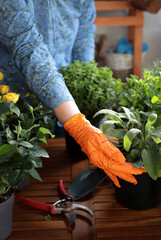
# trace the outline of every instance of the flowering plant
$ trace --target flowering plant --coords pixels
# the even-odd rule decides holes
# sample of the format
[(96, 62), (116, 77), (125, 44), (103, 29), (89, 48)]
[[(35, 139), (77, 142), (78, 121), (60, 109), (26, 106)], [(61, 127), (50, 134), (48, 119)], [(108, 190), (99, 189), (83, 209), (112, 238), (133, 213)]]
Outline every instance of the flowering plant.
[[(0, 85), (0, 202), (5, 201), (13, 188), (14, 188), (23, 180), (25, 176), (31, 176), (41, 181), (41, 178), (36, 169), (42, 167), (42, 162), (41, 157), (48, 158), (48, 154), (45, 149), (39, 146), (38, 142), (46, 143), (46, 137), (50, 136), (53, 138), (54, 136), (48, 129), (43, 127), (39, 124), (35, 123), (33, 108), (29, 104), (24, 102), (23, 108), (19, 108), (22, 104), (19, 98), (19, 94), (13, 92), (9, 92), (9, 87), (6, 85)], [(3, 81), (3, 75), (4, 74), (0, 73), (0, 80)]]

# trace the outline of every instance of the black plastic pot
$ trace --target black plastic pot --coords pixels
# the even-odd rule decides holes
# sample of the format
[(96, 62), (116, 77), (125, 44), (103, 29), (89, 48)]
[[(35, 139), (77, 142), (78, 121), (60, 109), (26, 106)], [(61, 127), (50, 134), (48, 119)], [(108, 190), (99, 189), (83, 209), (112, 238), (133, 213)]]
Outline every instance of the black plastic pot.
[(12, 224), (13, 218), (12, 220), (13, 211), (14, 195), (14, 191), (12, 195), (7, 201), (6, 201), (2, 203), (0, 203), (0, 240), (5, 240), (12, 232)]
[(118, 203), (127, 208), (135, 210), (145, 210), (154, 208), (158, 206), (161, 202), (161, 178), (158, 178), (156, 181), (151, 178), (147, 173), (143, 173), (143, 174), (135, 176), (137, 180), (137, 184), (135, 185), (126, 181), (119, 179), (120, 184), (122, 188), (117, 188), (115, 185), (115, 196)]
[(65, 131), (65, 135), (66, 147), (67, 152), (71, 154), (73, 156), (77, 157), (79, 159), (86, 159), (87, 157), (87, 156), (83, 151), (82, 153), (80, 145), (75, 141), (75, 140), (72, 136), (71, 137), (67, 131)]

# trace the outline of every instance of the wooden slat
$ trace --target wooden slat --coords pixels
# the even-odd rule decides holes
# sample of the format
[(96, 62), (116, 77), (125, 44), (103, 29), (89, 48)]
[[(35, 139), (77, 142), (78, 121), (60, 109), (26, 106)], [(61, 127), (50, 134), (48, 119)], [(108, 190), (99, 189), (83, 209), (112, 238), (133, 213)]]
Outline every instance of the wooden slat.
[(145, 219), (149, 218), (149, 217), (154, 219), (155, 217), (156, 219), (156, 220), (160, 221), (160, 212), (156, 212), (152, 210), (153, 211), (134, 211), (125, 209), (121, 210), (123, 209), (115, 210), (116, 209), (111, 210), (113, 211), (104, 209), (105, 210), (99, 211), (95, 211), (95, 218), (104, 219), (105, 222), (109, 220), (110, 219), (114, 221), (114, 220), (121, 221), (127, 221), (132, 219), (134, 220), (139, 219), (137, 220)]
[(132, 238), (130, 237), (140, 236), (140, 239), (142, 240), (146, 240), (146, 237), (151, 236), (158, 236), (158, 240), (160, 240), (161, 234), (161, 228), (159, 224), (155, 226), (154, 225), (150, 226), (143, 226), (126, 227), (126, 225), (123, 226), (125, 227), (116, 227), (102, 228), (97, 230), (97, 238), (99, 239), (103, 239), (107, 237), (113, 237), (114, 240), (115, 240), (115, 237), (119, 238), (121, 236), (122, 238), (127, 237), (130, 239)]
[(146, 238), (143, 237), (145, 236), (132, 236), (128, 237), (130, 236), (126, 237), (120, 237), (122, 236), (116, 237), (109, 237), (107, 236), (103, 238), (100, 239), (103, 240), (101, 239), (106, 240), (130, 240), (128, 239), (133, 240), (160, 240), (160, 237), (159, 236), (155, 236), (151, 235), (153, 236), (146, 236)]
[(143, 25), (143, 21), (142, 17), (130, 16), (124, 16), (118, 17), (118, 16), (116, 17), (96, 17), (96, 18), (94, 22), (97, 26), (112, 26), (110, 27), (115, 26), (141, 26)]
[(123, 220), (115, 220), (111, 221), (113, 220), (108, 221), (110, 220), (102, 221), (97, 221), (96, 226), (96, 228), (100, 228), (104, 229), (111, 228), (120, 227), (124, 228), (125, 226), (128, 227), (132, 227), (149, 226), (154, 226), (159, 223), (161, 223), (161, 217), (152, 217), (140, 219), (136, 218), (136, 220), (133, 216), (133, 220), (127, 218), (126, 220), (122, 219)]
[[(140, 77), (141, 77), (141, 72), (142, 68), (141, 70), (142, 62), (142, 48), (143, 36), (142, 27), (140, 26), (136, 26), (134, 29), (134, 65), (133, 70), (134, 74)], [(138, 9), (137, 13), (137, 17), (140, 18), (142, 17), (143, 19), (143, 11), (139, 11)]]
[(132, 5), (131, 5), (126, 1), (95, 1), (95, 6), (97, 11), (101, 11), (116, 10), (121, 10), (125, 9), (125, 10), (129, 9), (133, 9)]
[[(38, 229), (40, 230), (30, 231), (13, 231), (13, 232), (9, 239), (12, 240), (27, 240), (31, 239), (36, 240), (40, 239), (49, 240), (71, 240), (71, 231), (69, 230), (62, 230), (64, 229), (58, 230), (44, 230)], [(32, 235), (32, 239), (31, 237)], [(41, 239), (40, 237), (41, 235)]]
[(15, 231), (29, 231), (34, 230), (32, 231), (39, 230), (46, 230), (61, 229), (65, 229), (63, 230), (69, 229), (70, 231), (71, 227), (68, 222), (66, 222), (62, 220), (56, 221), (34, 221), (30, 220), (29, 222), (13, 222), (13, 227)]

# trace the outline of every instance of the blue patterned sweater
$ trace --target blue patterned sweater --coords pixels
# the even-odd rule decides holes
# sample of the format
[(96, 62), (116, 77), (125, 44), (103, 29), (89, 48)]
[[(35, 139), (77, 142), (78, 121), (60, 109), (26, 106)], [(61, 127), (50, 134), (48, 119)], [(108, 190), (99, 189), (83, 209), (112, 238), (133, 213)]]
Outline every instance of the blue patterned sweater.
[(75, 60), (77, 60), (89, 62), (94, 59), (94, 37), (95, 25), (93, 24), (96, 14), (93, 0), (0, 0), (0, 70), (4, 75), (4, 79), (3, 84), (9, 85), (12, 90), (23, 95), (29, 89), (34, 92), (44, 105), (53, 109), (60, 104), (69, 100), (74, 101), (66, 86), (63, 78), (59, 71), (63, 66), (67, 66)]

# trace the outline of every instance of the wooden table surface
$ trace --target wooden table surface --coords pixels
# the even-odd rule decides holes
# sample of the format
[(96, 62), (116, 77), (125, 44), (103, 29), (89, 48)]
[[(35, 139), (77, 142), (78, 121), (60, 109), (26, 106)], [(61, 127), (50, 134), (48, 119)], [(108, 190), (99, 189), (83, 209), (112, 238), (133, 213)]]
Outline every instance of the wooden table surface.
[(73, 226), (70, 225), (64, 215), (52, 215), (52, 221), (45, 221), (46, 212), (31, 208), (19, 202), (18, 195), (21, 195), (36, 200), (49, 203), (52, 203), (60, 199), (58, 192), (58, 183), (60, 178), (62, 178), (66, 189), (69, 187), (72, 181), (84, 168), (93, 168), (93, 167), (86, 158), (86, 160), (79, 160), (73, 157), (66, 152), (65, 140), (62, 138), (54, 138), (56, 139), (49, 140), (46, 149), (50, 155), (50, 159), (43, 159), (43, 168), (39, 170), (39, 172), (44, 182), (38, 182), (37, 180), (31, 179), (28, 188), (20, 192), (16, 193), (13, 215), (13, 231), (8, 240), (60, 240), (106, 240), (161, 240), (161, 206), (151, 210), (141, 211), (130, 210), (123, 207), (118, 204), (115, 199), (112, 183), (106, 180), (100, 185), (90, 194), (77, 203), (87, 205), (94, 212), (94, 218), (90, 217), (87, 213), (80, 211), (76, 211), (77, 215), (77, 218)]

